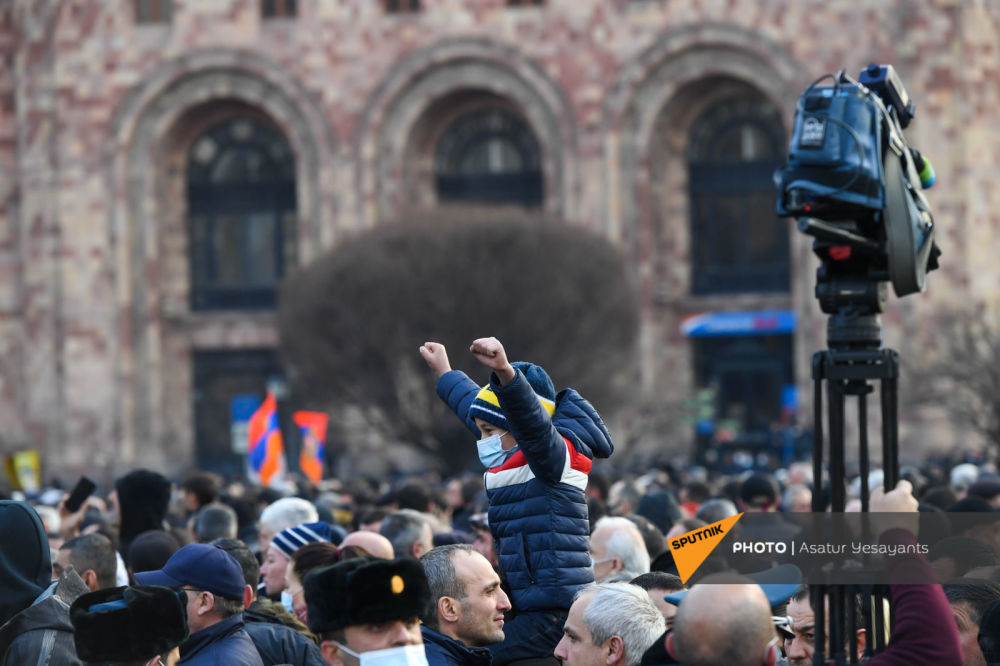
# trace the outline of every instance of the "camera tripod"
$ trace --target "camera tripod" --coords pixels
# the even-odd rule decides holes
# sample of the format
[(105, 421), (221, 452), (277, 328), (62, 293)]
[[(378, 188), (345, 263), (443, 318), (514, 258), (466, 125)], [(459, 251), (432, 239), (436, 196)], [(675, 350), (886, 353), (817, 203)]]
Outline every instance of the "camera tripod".
[[(818, 270), (817, 293), (824, 311), (834, 310), (828, 321), (828, 349), (813, 354), (812, 375), (814, 386), (814, 423), (813, 468), (815, 489), (812, 500), (812, 511), (825, 512), (823, 495), (820, 491), (825, 461), (830, 485), (830, 507), (833, 512), (844, 512), (846, 505), (845, 411), (848, 397), (857, 397), (859, 431), (858, 448), (861, 512), (869, 512), (869, 490), (870, 455), (867, 426), (868, 416), (867, 398), (873, 391), (875, 382), (879, 382), (882, 426), (882, 464), (885, 489), (893, 489), (899, 480), (898, 443), (898, 390), (899, 360), (897, 352), (882, 347), (879, 315), (885, 304), (885, 283), (831, 275), (829, 265)], [(871, 657), (885, 647), (890, 630), (887, 586), (810, 585), (810, 599), (814, 614), (815, 638), (813, 663), (819, 666), (829, 663), (825, 653), (829, 645), (829, 659), (837, 665), (858, 663), (854, 637), (858, 629), (865, 628), (865, 657)], [(823, 413), (824, 383), (826, 387), (828, 414), (828, 447), (824, 443)]]

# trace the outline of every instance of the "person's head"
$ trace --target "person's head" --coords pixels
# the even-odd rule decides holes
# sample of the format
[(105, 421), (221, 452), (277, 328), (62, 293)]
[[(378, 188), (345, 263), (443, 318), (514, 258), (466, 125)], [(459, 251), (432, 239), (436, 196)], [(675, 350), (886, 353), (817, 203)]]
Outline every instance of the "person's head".
[(164, 520), (167, 514), (171, 495), (171, 482), (158, 472), (140, 469), (128, 473), (115, 481), (114, 502), (119, 518), (119, 526), (121, 545), (127, 549), (133, 538), (142, 532), (154, 529), (162, 529)]
[(305, 499), (294, 497), (285, 497), (277, 500), (266, 507), (260, 514), (258, 530), (258, 537), (261, 554), (266, 552), (274, 536), (284, 529), (300, 524), (317, 522), (319, 520), (317, 508)]
[(505, 637), (503, 630), (505, 612), (511, 609), (510, 601), (500, 586), (500, 579), (488, 561), (469, 544), (453, 544), (435, 548), (424, 554), (420, 561), (428, 581), (432, 603), (422, 620), (427, 626), (468, 646), (479, 647), (503, 641)]
[(743, 511), (756, 512), (767, 512), (776, 510), (780, 496), (778, 485), (774, 478), (767, 474), (755, 473), (746, 478), (742, 483), (739, 491), (740, 507)]
[(236, 538), (238, 531), (238, 518), (234, 509), (227, 505), (219, 502), (202, 505), (195, 515), (192, 529), (194, 540), (200, 543), (208, 543), (219, 538)]
[(663, 572), (656, 571), (640, 575), (629, 582), (645, 590), (654, 604), (664, 617), (668, 629), (672, 627), (674, 618), (677, 610), (677, 605), (666, 601), (664, 597), (668, 594), (687, 589), (679, 576)]
[(131, 575), (141, 572), (161, 569), (166, 562), (181, 546), (174, 535), (164, 530), (149, 530), (138, 535), (132, 542), (126, 555), (126, 562), (128, 570)]
[(63, 571), (72, 565), (91, 592), (116, 586), (117, 557), (111, 541), (104, 535), (93, 533), (75, 537), (63, 543), (53, 564), (53, 576), (61, 576)]
[(179, 645), (189, 636), (184, 593), (167, 587), (137, 585), (130, 587), (109, 588), (85, 594), (76, 599), (69, 610), (69, 618), (73, 626), (73, 635), (77, 656), (86, 664), (124, 664), (173, 666), (179, 659)]
[(366, 530), (361, 530), (348, 534), (340, 544), (340, 548), (343, 550), (351, 548), (361, 548), (371, 555), (383, 559), (393, 559), (394, 555), (392, 543), (385, 537), (379, 533)]
[(430, 485), (424, 481), (417, 479), (409, 479), (395, 490), (394, 494), (396, 505), (398, 509), (411, 509), (420, 512), (429, 512), (431, 508), (433, 494)]
[(329, 524), (319, 521), (291, 526), (280, 531), (275, 535), (264, 554), (263, 561), (261, 567), (261, 573), (266, 595), (273, 597), (281, 593), (285, 587), (285, 575), (290, 557), (298, 548), (308, 543), (324, 541), (330, 542), (331, 530)]
[(942, 582), (963, 576), (966, 572), (975, 567), (994, 566), (1000, 564), (1000, 559), (989, 544), (975, 538), (967, 536), (950, 536), (942, 539), (930, 547), (928, 559), (938, 581)]
[(234, 558), (222, 549), (206, 544), (190, 544), (177, 551), (167, 562), (161, 570), (136, 574), (137, 583), (144, 585), (159, 585), (182, 588), (186, 596), (186, 607), (189, 627), (192, 633), (196, 633), (243, 611), (244, 606), (245, 584), (241, 567)]
[(673, 630), (667, 639), (667, 649), (685, 666), (772, 666), (777, 662), (777, 638), (771, 618), (771, 609), (762, 588), (747, 577), (720, 574), (706, 577), (688, 592), (679, 607), (674, 620)]
[(418, 559), (433, 547), (433, 533), (428, 519), (424, 514), (410, 509), (402, 509), (392, 513), (383, 520), (379, 532), (391, 542), (395, 558), (409, 558)]
[(553, 653), (566, 666), (633, 666), (640, 663), (642, 656), (665, 631), (665, 621), (644, 590), (628, 583), (601, 583), (583, 589), (577, 593), (564, 625), (564, 634)]
[(355, 654), (405, 646), (422, 646), (419, 617), (425, 613), (430, 600), (430, 593), (422, 566), (413, 559), (384, 560), (366, 557), (348, 560), (331, 566), (314, 569), (306, 574), (303, 583), (308, 611), (309, 629), (320, 638), (320, 648), (326, 662), (334, 666), (356, 666)]
[(248, 545), (238, 539), (232, 538), (221, 538), (213, 541), (210, 545), (217, 547), (229, 554), (237, 562), (241, 569), (245, 586), (243, 604), (246, 609), (257, 597), (257, 586), (260, 579), (260, 564)]
[(811, 512), (812, 491), (806, 485), (794, 485), (788, 487), (783, 495), (782, 508), (788, 512), (796, 513)]
[[(510, 425), (500, 406), (498, 398), (487, 383), (477, 394), (469, 408), (469, 415), (479, 429), (482, 440), (500, 434), (500, 444), (504, 451), (512, 449), (518, 444), (510, 432)], [(556, 393), (551, 379), (542, 367), (531, 363), (518, 361), (510, 364), (524, 375), (542, 406), (550, 416), (554, 413)]]
[(627, 518), (615, 516), (599, 519), (590, 540), (590, 553), (593, 560), (594, 573), (596, 582), (610, 582), (627, 581), (641, 574), (649, 572), (650, 566), (650, 557), (638, 528)]
[(341, 560), (341, 554), (337, 546), (327, 542), (313, 542), (305, 545), (297, 549), (291, 557), (287, 566), (285, 574), (285, 588), (282, 593), (283, 601), (287, 598), (292, 607), (292, 611), (301, 622), (308, 626), (308, 613), (302, 581), (307, 573), (314, 569), (335, 564)]
[(644, 516), (637, 514), (633, 514), (625, 517), (636, 526), (640, 533), (651, 561), (668, 549), (668, 545), (664, 533), (650, 520)]
[(995, 601), (986, 606), (981, 616), (978, 638), (978, 644), (987, 666), (1000, 666), (1000, 601)]
[(957, 579), (944, 583), (943, 589), (950, 605), (958, 628), (963, 657), (965, 666), (985, 666), (986, 662), (978, 642), (983, 613), (990, 604), (1000, 599), (1000, 585), (985, 580)]
[(190, 512), (194, 512), (205, 506), (218, 500), (221, 483), (217, 476), (209, 472), (198, 470), (184, 477), (179, 486), (183, 496), (185, 508)]
[(711, 524), (723, 520), (728, 517), (735, 516), (738, 512), (737, 508), (731, 500), (723, 498), (715, 498), (704, 501), (700, 504), (694, 518), (702, 520), (707, 524)]
[(0, 624), (4, 623), (33, 602), (50, 584), (52, 572), (51, 555), (48, 540), (42, 521), (34, 509), (25, 502), (0, 500), (0, 530), (6, 544), (17, 544), (16, 548), (6, 547), (0, 548), (0, 599)]
[(971, 463), (962, 463), (953, 467), (950, 472), (950, 485), (957, 498), (960, 499), (966, 495), (969, 488), (977, 479), (979, 475), (979, 470), (977, 466)]
[[(791, 621), (790, 627), (791, 635), (784, 644), (789, 666), (812, 666), (815, 642), (815, 617), (808, 585), (802, 585), (795, 593), (789, 601), (786, 612)], [(864, 652), (866, 641), (866, 631), (863, 627), (863, 609), (862, 600), (859, 595), (854, 595), (844, 606), (843, 615), (840, 619), (840, 626), (847, 628), (850, 622), (850, 605), (853, 605), (855, 621), (861, 628), (854, 630), (853, 638), (845, 628), (845, 647), (849, 650), (853, 647), (858, 659)], [(823, 630), (827, 641), (825, 648), (826, 655), (830, 653), (829, 638), (829, 613), (825, 611), (826, 625)], [(824, 610), (828, 609), (829, 605), (828, 599), (824, 598)]]
[(607, 509), (611, 515), (622, 516), (634, 513), (641, 501), (642, 493), (638, 486), (633, 481), (623, 479), (615, 482), (609, 488), (607, 504)]

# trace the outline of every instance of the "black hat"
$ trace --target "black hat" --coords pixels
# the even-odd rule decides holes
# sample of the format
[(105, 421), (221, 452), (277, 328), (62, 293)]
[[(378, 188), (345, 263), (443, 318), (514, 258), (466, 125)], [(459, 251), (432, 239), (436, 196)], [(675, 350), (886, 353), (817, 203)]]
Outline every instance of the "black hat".
[(185, 594), (166, 587), (138, 585), (130, 587), (121, 587), (100, 590), (80, 596), (70, 607), (70, 619), (73, 625), (77, 656), (86, 662), (146, 661), (157, 655), (164, 655), (183, 642), (188, 635), (186, 600), (181, 597)]
[(410, 559), (386, 560), (369, 557), (360, 557), (326, 567), (315, 569), (306, 574), (303, 583), (308, 612), (310, 630), (316, 634), (333, 631), (354, 625), (371, 624), (395, 620), (404, 620), (423, 616), (430, 601), (430, 591), (422, 565), (418, 561)]
[(748, 506), (760, 507), (766, 505), (772, 505), (776, 503), (779, 495), (779, 490), (776, 483), (773, 478), (765, 474), (756, 473), (746, 478), (742, 483), (740, 487), (740, 499)]

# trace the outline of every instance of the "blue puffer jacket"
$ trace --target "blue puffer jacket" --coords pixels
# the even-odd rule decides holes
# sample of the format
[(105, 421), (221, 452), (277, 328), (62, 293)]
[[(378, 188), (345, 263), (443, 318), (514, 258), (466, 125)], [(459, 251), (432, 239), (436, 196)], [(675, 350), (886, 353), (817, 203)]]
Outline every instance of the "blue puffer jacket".
[[(501, 570), (510, 586), (514, 611), (569, 609), (576, 591), (594, 581), (589, 554), (589, 528), (585, 489), (593, 457), (606, 458), (614, 451), (611, 437), (596, 410), (574, 390), (566, 389), (557, 394), (555, 411), (551, 420), (520, 370), (516, 370), (514, 381), (502, 387), (494, 373), (490, 379), (490, 388), (497, 397), (518, 446), (504, 463), (487, 471), (485, 477), (489, 506), (489, 519)], [(461, 371), (450, 371), (439, 379), (436, 392), (478, 437), (479, 431), (468, 415), (469, 408), (480, 388)]]

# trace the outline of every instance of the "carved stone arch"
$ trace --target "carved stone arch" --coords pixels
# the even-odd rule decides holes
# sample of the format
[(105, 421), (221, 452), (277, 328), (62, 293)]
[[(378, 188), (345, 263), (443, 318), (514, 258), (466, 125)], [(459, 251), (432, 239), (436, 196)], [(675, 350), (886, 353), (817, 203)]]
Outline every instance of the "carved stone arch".
[(413, 181), (426, 175), (423, 170), (411, 168), (422, 160), (413, 147), (429, 145), (428, 136), (440, 131), (440, 126), (428, 127), (427, 119), (432, 114), (438, 121), (446, 117), (438, 114), (442, 100), (453, 99), (460, 105), (495, 104), (517, 112), (533, 130), (541, 146), (546, 213), (571, 219), (576, 213), (579, 175), (577, 168), (577, 132), (571, 107), (562, 90), (539, 66), (514, 47), (483, 39), (457, 39), (444, 41), (407, 55), (397, 63), (369, 99), (359, 121), (357, 182), (362, 204), (360, 218), (371, 224), (393, 218), (413, 201), (414, 192), (420, 189)]
[[(786, 130), (790, 131), (791, 113), (798, 95), (808, 82), (804, 68), (781, 46), (764, 38), (758, 33), (730, 24), (707, 23), (678, 27), (665, 33), (652, 45), (624, 67), (612, 87), (604, 107), (605, 132), (612, 138), (606, 145), (617, 146), (618, 153), (607, 155), (608, 160), (620, 164), (622, 196), (605, 200), (619, 202), (621, 207), (608, 209), (609, 233), (622, 240), (627, 250), (638, 256), (649, 214), (649, 167), (652, 160), (653, 136), (658, 122), (662, 122), (669, 103), (685, 88), (707, 79), (726, 80), (752, 88), (771, 101), (780, 109), (787, 109)], [(672, 106), (680, 114), (685, 112), (683, 103)]]
[[(242, 112), (270, 123), (284, 135), (295, 157), (298, 257), (302, 263), (319, 253), (330, 235), (336, 204), (331, 195), (321, 192), (320, 184), (329, 181), (334, 167), (335, 142), (318, 103), (285, 69), (255, 53), (216, 49), (194, 52), (161, 64), (142, 79), (121, 102), (112, 119), (106, 151), (108, 189), (111, 199), (108, 231), (115, 247), (115, 277), (119, 338), (115, 361), (121, 399), (116, 414), (123, 459), (143, 461), (172, 460), (176, 463), (190, 458), (192, 439), (189, 425), (190, 353), (195, 348), (228, 347), (273, 348), (277, 342), (272, 313), (193, 315), (184, 296), (186, 285), (186, 233), (183, 209), (183, 161), (186, 149), (201, 130), (227, 116)], [(139, 443), (157, 452), (138, 449)]]
[(690, 217), (686, 165), (687, 135), (700, 112), (729, 95), (751, 94), (767, 100), (781, 111), (786, 133), (790, 132), (796, 98), (813, 77), (783, 47), (750, 30), (726, 24), (709, 23), (672, 28), (622, 69), (606, 100), (603, 119), (609, 164), (618, 164), (621, 177), (617, 192), (606, 195), (608, 232), (630, 257), (640, 294), (643, 317), (642, 357), (649, 360), (641, 372), (641, 385), (652, 390), (659, 374), (674, 377), (680, 395), (690, 395), (692, 374), (687, 355), (675, 353), (687, 345), (679, 330), (683, 316), (706, 309), (757, 308), (792, 308), (799, 312), (811, 312), (811, 278), (796, 274), (796, 266), (808, 265), (809, 244), (792, 233), (792, 293), (776, 297), (720, 298), (709, 301), (690, 298)]

